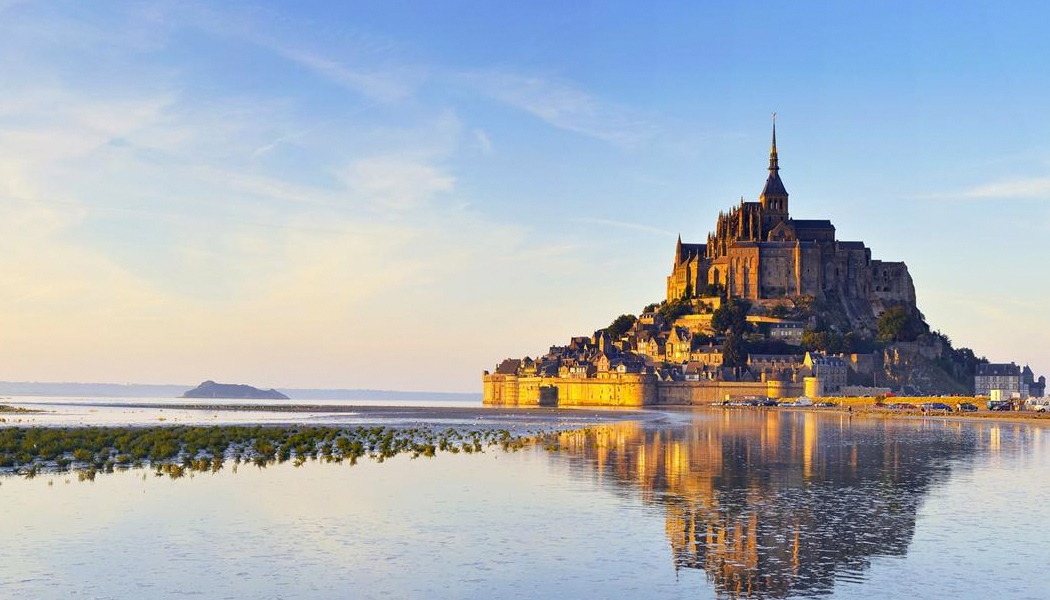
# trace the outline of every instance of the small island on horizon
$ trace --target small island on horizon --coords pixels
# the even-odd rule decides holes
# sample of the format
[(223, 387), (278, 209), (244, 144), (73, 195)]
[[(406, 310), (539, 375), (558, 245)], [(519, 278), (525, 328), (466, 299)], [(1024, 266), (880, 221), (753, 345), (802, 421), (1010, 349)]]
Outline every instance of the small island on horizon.
[(183, 393), (180, 398), (238, 399), (260, 399), (289, 400), (288, 396), (274, 389), (264, 390), (246, 384), (223, 384), (208, 380), (196, 387)]

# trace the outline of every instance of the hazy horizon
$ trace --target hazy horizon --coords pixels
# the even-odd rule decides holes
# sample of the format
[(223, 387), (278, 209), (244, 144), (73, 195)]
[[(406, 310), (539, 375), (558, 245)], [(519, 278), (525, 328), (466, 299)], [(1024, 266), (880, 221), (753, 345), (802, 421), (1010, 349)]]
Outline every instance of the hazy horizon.
[(1045, 52), (1045, 4), (923, 6), (906, 3), (631, 7), (605, 11), (591, 6), (475, 3), (241, 3), (0, 0), (0, 373), (0, 379), (20, 381), (216, 381), (301, 387), (446, 391), (481, 390), (481, 372), (507, 357), (538, 354), (663, 298), (676, 240), (703, 242), (719, 211), (757, 195), (765, 178), (771, 112), (777, 110), (780, 165), (794, 217), (831, 219), (841, 240), (864, 240), (876, 259), (907, 262), (929, 325), (995, 362), (1029, 363), (1038, 374), (1050, 373), (1050, 339), (1032, 333), (1050, 328), (1044, 272), (1050, 228), (1050, 120), (1046, 108), (1050, 54)]
[[(166, 390), (182, 392), (193, 389), (205, 381), (196, 384), (110, 382), (42, 381), (0, 381), (0, 395), (24, 396), (33, 395), (51, 396), (64, 394), (44, 393), (49, 390), (71, 392), (81, 389), (80, 394), (87, 394), (92, 390), (102, 390), (108, 388), (127, 388), (129, 395), (135, 395), (135, 390)], [(230, 382), (220, 381), (219, 384), (245, 384), (262, 390), (273, 389), (288, 393), (306, 394), (308, 399), (315, 396), (345, 393), (357, 396), (368, 394), (376, 394), (381, 396), (412, 395), (451, 396), (469, 396), (481, 398), (481, 391), (441, 391), (414, 389), (325, 388), (272, 385), (249, 382)]]

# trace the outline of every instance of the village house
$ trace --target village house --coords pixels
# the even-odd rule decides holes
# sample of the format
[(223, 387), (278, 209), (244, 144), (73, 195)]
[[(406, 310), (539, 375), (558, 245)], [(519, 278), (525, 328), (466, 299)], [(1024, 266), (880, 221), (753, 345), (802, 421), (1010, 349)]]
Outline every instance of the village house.
[(720, 366), (723, 364), (723, 347), (709, 342), (708, 344), (699, 346), (691, 350), (689, 360), (692, 362), (697, 362), (705, 365)]
[(784, 322), (771, 323), (769, 326), (769, 335), (770, 339), (782, 341), (791, 345), (801, 345), (805, 326), (803, 323), (797, 322)]
[(665, 346), (665, 361), (669, 362), (682, 363), (687, 362), (690, 358), (690, 354), (692, 347), (693, 334), (687, 329), (680, 327), (673, 327), (667, 338)]
[(1027, 365), (1023, 368), (1012, 362), (1010, 363), (994, 363), (978, 365), (974, 380), (976, 396), (991, 396), (993, 390), (998, 390), (1003, 398), (1026, 398), (1031, 396), (1040, 397), (1045, 394), (1045, 376), (1036, 380), (1032, 371)]
[(812, 376), (819, 379), (825, 393), (835, 393), (847, 384), (847, 380), (849, 368), (841, 358), (817, 352), (807, 352), (803, 364)]

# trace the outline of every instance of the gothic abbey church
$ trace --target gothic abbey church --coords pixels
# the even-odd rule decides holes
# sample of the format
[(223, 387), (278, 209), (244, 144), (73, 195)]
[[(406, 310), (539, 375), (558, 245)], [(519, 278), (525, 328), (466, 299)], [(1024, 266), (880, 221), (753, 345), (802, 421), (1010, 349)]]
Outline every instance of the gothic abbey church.
[(740, 297), (761, 303), (766, 300), (805, 296), (840, 304), (854, 331), (871, 331), (878, 316), (891, 304), (915, 305), (915, 289), (905, 263), (872, 260), (870, 250), (861, 242), (836, 240), (834, 227), (829, 220), (803, 220), (791, 218), (789, 211), (789, 195), (780, 177), (774, 124), (767, 180), (757, 202), (742, 201), (727, 213), (720, 213), (715, 230), (708, 235), (706, 244), (687, 244), (678, 239), (672, 271), (667, 280), (667, 301), (700, 295), (715, 286), (731, 297)]

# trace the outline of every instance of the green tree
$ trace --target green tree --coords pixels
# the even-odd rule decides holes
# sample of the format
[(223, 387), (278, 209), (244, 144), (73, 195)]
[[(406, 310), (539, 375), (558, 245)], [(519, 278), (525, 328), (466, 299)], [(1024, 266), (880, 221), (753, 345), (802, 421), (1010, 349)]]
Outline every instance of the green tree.
[(730, 333), (740, 336), (747, 330), (747, 323), (746, 318), (750, 310), (751, 304), (746, 300), (735, 298), (731, 298), (726, 301), (713, 313), (712, 318), (711, 325), (714, 330), (721, 333)]
[(746, 340), (739, 334), (731, 332), (726, 337), (723, 343), (723, 349), (722, 353), (723, 361), (723, 365), (729, 367), (741, 367), (747, 364), (748, 353)]
[(672, 323), (679, 317), (692, 312), (693, 308), (691, 301), (683, 298), (680, 298), (673, 301), (663, 303), (657, 311), (666, 323)]
[(921, 335), (928, 332), (928, 328), (921, 315), (917, 310), (901, 305), (889, 307), (881, 316), (877, 322), (878, 339), (885, 342), (902, 341), (914, 341)]
[(854, 342), (854, 337), (852, 333), (848, 333), (843, 335), (831, 330), (813, 330), (807, 328), (804, 332), (802, 338), (802, 346), (809, 351), (817, 351), (829, 353), (851, 352)]
[(608, 335), (614, 340), (619, 339), (628, 332), (638, 319), (634, 315), (626, 314), (622, 314), (613, 321), (605, 330)]

